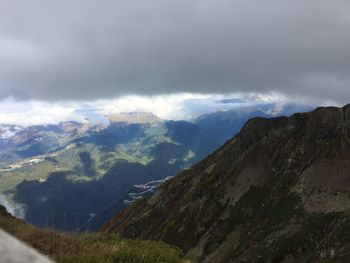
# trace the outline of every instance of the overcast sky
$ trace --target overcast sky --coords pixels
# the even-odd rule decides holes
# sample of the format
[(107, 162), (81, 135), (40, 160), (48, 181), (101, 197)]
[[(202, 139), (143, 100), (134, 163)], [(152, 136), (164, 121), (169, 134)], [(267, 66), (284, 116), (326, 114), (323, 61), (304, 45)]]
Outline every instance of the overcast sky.
[(63, 0), (59, 1), (41, 0), (0, 0), (0, 100), (10, 96), (24, 100), (58, 101), (67, 100), (90, 100), (114, 98), (124, 95), (152, 95), (182, 93), (232, 93), (236, 92), (279, 93), (294, 96), (309, 96), (345, 103), (350, 101), (350, 1), (342, 0), (175, 0), (112, 0)]

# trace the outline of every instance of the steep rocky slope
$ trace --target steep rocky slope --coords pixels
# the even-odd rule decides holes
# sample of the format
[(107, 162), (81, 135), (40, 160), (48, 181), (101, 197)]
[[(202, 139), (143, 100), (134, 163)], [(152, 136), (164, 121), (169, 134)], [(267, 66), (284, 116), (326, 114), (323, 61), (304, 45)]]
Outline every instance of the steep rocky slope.
[(290, 117), (281, 117), (272, 119), (252, 118), (235, 137), (206, 159), (165, 183), (157, 194), (150, 198), (141, 200), (122, 212), (113, 220), (103, 227), (103, 231), (120, 233), (125, 237), (161, 240), (181, 247), (189, 257), (204, 262), (349, 262), (350, 257), (350, 105), (343, 108), (319, 108), (309, 113), (297, 114)]

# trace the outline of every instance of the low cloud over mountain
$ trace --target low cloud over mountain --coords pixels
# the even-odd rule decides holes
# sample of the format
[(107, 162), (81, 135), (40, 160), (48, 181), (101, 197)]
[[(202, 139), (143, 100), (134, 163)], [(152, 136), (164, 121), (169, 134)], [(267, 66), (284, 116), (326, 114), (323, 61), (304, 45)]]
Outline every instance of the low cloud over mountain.
[(80, 122), (84, 122), (87, 120), (100, 123), (108, 122), (105, 116), (110, 114), (128, 112), (147, 112), (152, 113), (162, 119), (181, 120), (190, 120), (200, 115), (225, 110), (245, 108), (251, 106), (255, 106), (274, 103), (281, 106), (289, 103), (293, 103), (309, 105), (322, 105), (326, 102), (318, 101), (298, 100), (276, 95), (246, 94), (227, 94), (223, 95), (217, 94), (198, 94), (182, 93), (178, 94), (151, 96), (138, 96), (134, 95), (124, 96), (114, 99), (104, 100), (65, 102), (49, 102), (33, 100), (27, 101), (17, 101), (10, 98), (0, 102), (0, 123), (21, 125), (52, 124), (56, 124), (62, 121), (74, 120)]

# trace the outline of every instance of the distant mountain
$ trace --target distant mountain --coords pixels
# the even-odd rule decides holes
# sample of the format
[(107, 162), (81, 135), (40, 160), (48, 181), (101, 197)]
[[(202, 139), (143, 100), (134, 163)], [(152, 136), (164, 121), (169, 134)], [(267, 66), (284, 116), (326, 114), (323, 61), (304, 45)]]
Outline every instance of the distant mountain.
[(21, 129), (18, 133), (1, 141), (6, 147), (0, 149), (0, 194), (7, 198), (12, 210), (21, 215), (25, 212), (25, 221), (36, 225), (50, 227), (67, 231), (95, 231), (127, 205), (142, 196), (154, 193), (155, 188), (146, 192), (135, 190), (138, 185), (146, 185), (155, 181), (161, 181), (186, 169), (207, 156), (235, 134), (249, 118), (258, 116), (267, 117), (288, 113), (290, 108), (296, 111), (306, 106), (300, 105), (291, 105), (266, 104), (246, 107), (235, 110), (219, 112), (202, 116), (192, 121), (165, 121), (147, 113), (129, 113), (113, 115), (110, 124), (93, 125), (89, 123), (65, 122), (58, 125), (34, 126)]
[(143, 124), (147, 124), (145, 123), (151, 124), (161, 122), (161, 119), (151, 113), (143, 112), (132, 112), (128, 113), (124, 113), (114, 114), (108, 115), (106, 116), (111, 123), (118, 123), (122, 122), (132, 124), (132, 123)]
[(21, 160), (50, 152), (56, 151), (65, 146), (70, 142), (75, 139), (90, 132), (98, 131), (104, 126), (97, 125), (91, 125), (87, 123), (67, 122), (63, 122), (57, 125), (39, 125), (26, 127), (11, 125), (0, 125), (0, 167)]
[(180, 247), (184, 250), (188, 257), (201, 262), (349, 262), (350, 256), (350, 105), (343, 108), (319, 108), (309, 113), (295, 114), (290, 117), (266, 118), (254, 118), (248, 121), (237, 135), (207, 158), (163, 184), (158, 192), (151, 197), (142, 199), (123, 211), (114, 219), (104, 226), (104, 231), (117, 233), (129, 238), (161, 240)]
[(16, 125), (5, 125), (7, 124), (1, 125), (0, 123), (0, 139), (2, 140), (10, 138), (14, 136), (18, 133), (23, 130), (23, 127)]
[(256, 117), (266, 117), (264, 118), (283, 116), (289, 116), (297, 112), (306, 112), (311, 110), (315, 108), (314, 106), (303, 104), (285, 103), (287, 104), (270, 103), (264, 104), (242, 107), (236, 109), (224, 111), (220, 111), (213, 113), (200, 116), (193, 121), (201, 128), (209, 132), (217, 137), (221, 139), (221, 145), (235, 134), (238, 133), (247, 120)]

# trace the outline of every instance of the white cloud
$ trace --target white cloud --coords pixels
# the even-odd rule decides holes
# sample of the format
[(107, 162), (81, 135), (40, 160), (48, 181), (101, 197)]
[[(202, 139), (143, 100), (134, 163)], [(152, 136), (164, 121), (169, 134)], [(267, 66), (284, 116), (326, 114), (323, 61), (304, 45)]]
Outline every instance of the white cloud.
[[(150, 96), (139, 96), (135, 95), (125, 96), (109, 100), (59, 102), (28, 101), (17, 101), (13, 99), (7, 99), (0, 102), (0, 123), (5, 124), (17, 124), (26, 126), (40, 124), (55, 124), (60, 122), (69, 120), (82, 121), (89, 119), (96, 122), (102, 122), (107, 120), (103, 116), (115, 113), (141, 111), (150, 112), (163, 119), (170, 119), (174, 120), (187, 119), (187, 120), (202, 114), (213, 112), (220, 110), (225, 110), (262, 103), (280, 102), (293, 101), (302, 102), (300, 98), (291, 99), (275, 93), (265, 94), (258, 94), (254, 93), (246, 94), (241, 93), (221, 95), (223, 94), (205, 94), (179, 93), (177, 94)], [(304, 100), (305, 104), (311, 102)], [(320, 105), (325, 103), (316, 103)], [(330, 102), (328, 104), (335, 104)]]
[(43, 124), (48, 124), (57, 123), (63, 120), (68, 120), (76, 108), (71, 105), (63, 105), (56, 103), (50, 103), (38, 101), (16, 101), (12, 99), (6, 99), (0, 103), (0, 123), (11, 124), (18, 124), (26, 126), (28, 125)]

